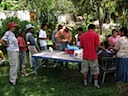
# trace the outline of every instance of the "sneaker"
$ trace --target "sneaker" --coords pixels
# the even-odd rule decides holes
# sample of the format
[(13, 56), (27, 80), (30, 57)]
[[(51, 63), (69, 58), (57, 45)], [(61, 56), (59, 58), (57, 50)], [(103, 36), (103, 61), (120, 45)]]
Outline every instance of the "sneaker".
[(16, 84), (15, 82), (11, 82), (9, 79), (9, 84), (13, 85), (17, 85)]
[(57, 64), (54, 64), (53, 67), (57, 67)]
[(26, 77), (30, 75), (27, 73), (23, 75), (26, 76)]
[(20, 75), (23, 77), (26, 75), (22, 74)]
[(93, 87), (95, 87), (95, 88), (99, 89), (101, 87), (98, 85)]
[(84, 87), (88, 87), (88, 85), (84, 85)]
[(22, 77), (26, 77), (30, 74), (27, 73), (25, 74), (21, 74)]
[(42, 65), (42, 67), (46, 67), (46, 65)]

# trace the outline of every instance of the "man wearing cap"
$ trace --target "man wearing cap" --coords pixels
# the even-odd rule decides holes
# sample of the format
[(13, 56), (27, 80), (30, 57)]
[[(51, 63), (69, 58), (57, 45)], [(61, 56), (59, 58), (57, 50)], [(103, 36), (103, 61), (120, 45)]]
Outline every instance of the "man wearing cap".
[(30, 63), (30, 67), (33, 68), (33, 64), (32, 55), (40, 51), (39, 47), (36, 41), (35, 40), (33, 33), (34, 33), (34, 26), (30, 25), (32, 24), (27, 24), (26, 27), (27, 31), (26, 38), (27, 44), (29, 44), (28, 48), (29, 50), (29, 55)]
[(52, 35), (52, 39), (53, 45), (56, 50), (57, 50), (61, 49), (59, 47), (59, 42), (57, 38), (55, 38), (56, 33), (60, 30), (63, 29), (63, 25), (59, 24), (57, 29), (53, 31)]
[(7, 54), (9, 59), (10, 69), (10, 76), (9, 83), (13, 85), (16, 85), (17, 77), (18, 79), (17, 74), (18, 67), (19, 57), (18, 59), (19, 55), (19, 48), (17, 38), (16, 38), (14, 33), (13, 33), (15, 30), (17, 25), (13, 22), (9, 22), (8, 24), (8, 28), (1, 40), (0, 39), (1, 44), (5, 46), (7, 50)]

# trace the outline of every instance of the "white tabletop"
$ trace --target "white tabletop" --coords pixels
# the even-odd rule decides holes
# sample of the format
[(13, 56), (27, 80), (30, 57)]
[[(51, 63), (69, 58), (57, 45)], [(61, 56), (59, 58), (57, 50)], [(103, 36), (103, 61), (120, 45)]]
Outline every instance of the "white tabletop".
[(70, 56), (70, 54), (65, 53), (67, 52), (61, 51), (57, 51), (53, 50), (53, 52), (51, 52), (48, 50), (44, 51), (43, 51), (39, 53), (34, 54), (33, 57), (41, 58), (55, 60), (60, 60), (70, 62), (77, 62), (81, 63), (83, 61), (80, 59), (72, 57), (74, 56)]

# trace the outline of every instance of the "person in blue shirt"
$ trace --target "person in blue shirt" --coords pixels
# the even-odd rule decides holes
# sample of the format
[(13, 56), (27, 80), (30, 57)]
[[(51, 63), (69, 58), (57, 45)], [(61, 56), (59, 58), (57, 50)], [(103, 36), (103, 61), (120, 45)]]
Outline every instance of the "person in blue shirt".
[(30, 25), (32, 24), (27, 24), (26, 27), (27, 31), (26, 38), (27, 44), (29, 44), (28, 48), (29, 50), (29, 57), (30, 63), (30, 67), (33, 68), (33, 64), (32, 55), (40, 51), (40, 49), (35, 39), (33, 34), (34, 32), (34, 26)]

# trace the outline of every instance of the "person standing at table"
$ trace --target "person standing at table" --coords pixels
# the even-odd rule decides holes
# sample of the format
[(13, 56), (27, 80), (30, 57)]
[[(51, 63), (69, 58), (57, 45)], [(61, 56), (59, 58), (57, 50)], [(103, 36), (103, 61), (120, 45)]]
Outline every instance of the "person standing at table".
[[(74, 43), (76, 44), (74, 45), (80, 48), (80, 39), (83, 33), (83, 28), (81, 27), (80, 26), (77, 30), (77, 34), (75, 36), (73, 44)], [(78, 64), (79, 68), (79, 72), (81, 69), (81, 64)]]
[[(53, 31), (52, 36), (53, 47), (55, 50), (59, 50), (60, 49), (59, 40), (56, 38), (55, 37), (56, 33), (60, 30), (63, 29), (63, 25), (59, 24), (57, 29)], [(57, 65), (57, 61), (54, 61), (54, 66), (52, 67), (56, 67)]]
[(109, 37), (108, 42), (110, 46), (115, 46), (116, 42), (119, 40), (120, 36), (119, 34), (118, 36), (118, 31), (114, 29), (112, 31), (112, 36)]
[[(40, 43), (41, 51), (46, 50), (47, 50), (47, 44), (48, 46), (47, 41), (49, 38), (48, 36), (47, 38), (47, 33), (46, 32), (47, 28), (47, 24), (42, 24), (41, 26), (41, 30), (39, 32), (39, 37)], [(49, 62), (47, 60), (43, 60), (42, 63), (42, 67), (46, 67), (46, 64)]]
[(53, 45), (55, 49), (55, 50), (59, 50), (60, 49), (59, 46), (59, 42), (57, 38), (55, 38), (56, 33), (60, 30), (63, 29), (63, 25), (59, 24), (57, 29), (53, 31), (52, 35), (52, 39)]
[(117, 57), (116, 60), (116, 65), (117, 71), (116, 69), (117, 73), (117, 81), (120, 82), (128, 83), (128, 32), (127, 28), (123, 27), (120, 29), (120, 33), (121, 37), (120, 38), (117, 42), (114, 48), (113, 49), (117, 51), (116, 56)]
[(28, 76), (27, 69), (26, 68), (27, 60), (26, 53), (28, 45), (26, 43), (24, 39), (24, 30), (20, 29), (19, 28), (19, 33), (17, 38), (20, 51), (19, 55), (20, 61), (20, 71), (23, 77), (24, 76)]
[(27, 31), (26, 38), (27, 44), (29, 44), (28, 48), (29, 50), (29, 57), (30, 63), (30, 67), (33, 68), (33, 62), (32, 55), (40, 51), (39, 47), (35, 39), (33, 33), (34, 35), (34, 26), (30, 25), (32, 24), (27, 24), (26, 27)]
[(81, 67), (81, 73), (83, 73), (84, 79), (84, 86), (87, 86), (88, 85), (87, 80), (87, 76), (89, 69), (90, 66), (90, 71), (91, 75), (94, 75), (94, 87), (98, 88), (100, 87), (98, 83), (98, 76), (100, 71), (99, 70), (98, 58), (97, 56), (96, 49), (97, 47), (101, 48), (105, 50), (105, 48), (101, 47), (100, 44), (99, 36), (98, 35), (95, 31), (95, 26), (94, 24), (90, 24), (88, 27), (88, 31), (86, 32), (81, 36), (80, 43), (81, 48), (83, 48), (83, 61)]
[(41, 51), (46, 50), (47, 50), (47, 41), (49, 38), (48, 36), (47, 38), (47, 33), (46, 32), (47, 28), (47, 24), (42, 24), (41, 26), (41, 30), (39, 31), (39, 35), (40, 43)]
[(66, 28), (62, 29), (56, 33), (55, 38), (57, 38), (58, 39), (60, 43), (59, 42), (60, 47), (60, 51), (64, 51), (67, 46), (67, 44), (71, 42), (72, 38), (72, 33), (69, 31), (73, 29), (69, 26), (65, 26), (65, 27)]
[(5, 46), (7, 50), (7, 54), (9, 59), (10, 69), (10, 76), (9, 83), (13, 85), (16, 85), (17, 77), (18, 79), (17, 72), (18, 68), (19, 54), (19, 50), (18, 41), (14, 33), (13, 33), (15, 30), (17, 26), (18, 25), (13, 22), (9, 22), (8, 24), (8, 28), (1, 40), (1, 44)]
[(80, 39), (83, 33), (82, 31), (84, 30), (80, 27), (77, 29), (77, 33), (79, 34), (76, 34), (74, 40), (75, 38), (75, 45), (78, 47), (80, 47)]

